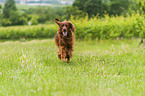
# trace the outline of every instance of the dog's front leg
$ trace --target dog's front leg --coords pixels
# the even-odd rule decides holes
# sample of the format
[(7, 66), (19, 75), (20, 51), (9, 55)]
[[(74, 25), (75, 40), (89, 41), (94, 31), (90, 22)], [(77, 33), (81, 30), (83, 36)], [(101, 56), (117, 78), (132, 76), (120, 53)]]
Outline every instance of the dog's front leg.
[(70, 58), (72, 58), (72, 49), (68, 49), (67, 56), (67, 62), (70, 62)]
[(62, 46), (61, 49), (61, 60), (64, 61), (65, 61), (66, 54), (66, 50), (64, 46)]

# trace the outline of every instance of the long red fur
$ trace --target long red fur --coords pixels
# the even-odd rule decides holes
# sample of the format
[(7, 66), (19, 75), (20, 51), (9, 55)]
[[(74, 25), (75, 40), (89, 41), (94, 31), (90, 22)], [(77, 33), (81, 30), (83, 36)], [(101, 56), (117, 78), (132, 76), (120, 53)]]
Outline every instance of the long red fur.
[[(56, 35), (55, 36), (55, 42), (58, 47), (59, 47), (58, 56), (62, 61), (65, 61), (67, 58), (67, 62), (70, 62), (70, 58), (72, 58), (72, 53), (74, 45), (74, 33), (72, 33), (76, 30), (75, 29), (74, 25), (70, 22), (66, 21), (62, 22), (58, 22), (60, 21), (56, 18), (54, 21), (58, 24), (59, 27)], [(68, 34), (67, 36), (63, 36), (62, 31), (63, 33), (63, 28), (66, 24), (66, 27)]]

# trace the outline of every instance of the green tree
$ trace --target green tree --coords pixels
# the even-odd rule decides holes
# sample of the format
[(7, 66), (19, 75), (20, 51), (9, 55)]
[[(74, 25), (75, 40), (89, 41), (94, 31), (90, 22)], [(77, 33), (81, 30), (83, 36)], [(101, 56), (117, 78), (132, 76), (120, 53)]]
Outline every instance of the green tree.
[(81, 18), (85, 16), (86, 15), (83, 11), (82, 13), (82, 10), (79, 10), (78, 7), (67, 6), (65, 9), (67, 14), (66, 15), (66, 19), (70, 19), (72, 15), (73, 16), (77, 18)]
[(142, 11), (145, 12), (145, 0), (137, 0), (139, 6)]
[(4, 4), (3, 13), (3, 26), (18, 25), (26, 25), (27, 23), (27, 16), (23, 15), (25, 16), (22, 15), (23, 13), (18, 12), (16, 7), (15, 2), (14, 0), (6, 0), (6, 3)]
[(31, 19), (30, 21), (32, 25), (35, 25), (39, 24), (38, 21), (38, 16), (36, 15), (34, 15)]
[(92, 15), (97, 15), (99, 13), (100, 16), (102, 16), (105, 12), (107, 10), (107, 6), (104, 1), (103, 3), (103, 0), (75, 0), (73, 4), (74, 7), (78, 7), (78, 9), (84, 11), (82, 12), (88, 13), (89, 17), (94, 16)]
[(15, 1), (13, 0), (6, 0), (6, 2), (4, 6), (3, 13), (3, 17), (5, 18), (9, 18), (10, 16), (10, 12), (12, 11), (16, 11), (17, 9), (16, 8)]
[(66, 12), (65, 8), (61, 7), (50, 7), (46, 6), (48, 7), (44, 6), (40, 6), (36, 8), (30, 8), (24, 12), (27, 14), (29, 14), (30, 18), (29, 20), (31, 20), (31, 18), (35, 18), (32, 16), (36, 15), (38, 18), (37, 17), (38, 20), (37, 21), (42, 24), (48, 22), (46, 21), (51, 21), (49, 22), (53, 21), (54, 23), (53, 19), (54, 21), (54, 18), (59, 18), (60, 20), (64, 20), (65, 16), (66, 16)]
[(89, 17), (91, 17), (91, 16), (99, 14), (99, 16), (104, 16), (104, 12), (105, 14), (106, 12), (110, 14), (111, 15), (123, 15), (121, 14), (125, 13), (129, 11), (129, 8), (136, 9), (136, 5), (135, 2), (136, 4), (135, 0), (75, 0), (73, 4), (73, 7), (78, 7), (78, 9), (84, 11), (82, 12), (88, 13)]
[(110, 5), (110, 10), (109, 11), (110, 15), (120, 15), (127, 10), (128, 10), (130, 2), (128, 1), (130, 0), (110, 0), (111, 4)]
[(15, 11), (11, 11), (10, 14), (11, 14), (9, 18), (9, 20), (13, 23), (10, 25), (26, 25), (27, 23), (27, 18), (20, 14), (19, 12)]
[(0, 5), (0, 26), (2, 26), (2, 5)]

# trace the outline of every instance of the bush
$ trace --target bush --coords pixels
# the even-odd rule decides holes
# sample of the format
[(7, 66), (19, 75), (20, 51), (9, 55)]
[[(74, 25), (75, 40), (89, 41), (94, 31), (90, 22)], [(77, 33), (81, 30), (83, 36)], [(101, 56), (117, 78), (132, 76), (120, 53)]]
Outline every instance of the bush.
[(57, 31), (57, 25), (38, 25), (34, 26), (23, 26), (7, 27), (1, 27), (0, 30), (0, 39), (12, 39), (12, 40), (14, 39), (27, 38), (25, 39), (30, 38), (53, 38), (55, 34)]
[(136, 14), (132, 14), (132, 16), (122, 17), (124, 16), (109, 17), (109, 15), (105, 15), (104, 18), (102, 18), (96, 17), (89, 20), (88, 19), (88, 18), (81, 19), (77, 20), (72, 20), (75, 25), (76, 29), (75, 35), (76, 33), (76, 39), (108, 39), (122, 38), (140, 37), (145, 37), (145, 27), (144, 16), (142, 15)]
[[(85, 18), (79, 19), (71, 19), (70, 21), (75, 25), (76, 31), (74, 32), (75, 34), (76, 39), (85, 40), (92, 40), (99, 39), (97, 40), (104, 39), (114, 39), (119, 37), (120, 38), (125, 38), (140, 37), (144, 38), (145, 36), (145, 27), (144, 16), (142, 15), (136, 14), (132, 14), (132, 16), (122, 17), (124, 16), (110, 17), (108, 16), (110, 15), (105, 15), (104, 18), (95, 17), (91, 19), (88, 19), (87, 15)], [(23, 37), (26, 38), (42, 38), (46, 37), (53, 38), (56, 33), (58, 28), (57, 24), (52, 24), (54, 25), (40, 25), (26, 26), (8, 27), (1, 27), (0, 30), (0, 39), (18, 39)]]
[(38, 17), (37, 16), (33, 16), (30, 21), (32, 25), (37, 25), (38, 23)]

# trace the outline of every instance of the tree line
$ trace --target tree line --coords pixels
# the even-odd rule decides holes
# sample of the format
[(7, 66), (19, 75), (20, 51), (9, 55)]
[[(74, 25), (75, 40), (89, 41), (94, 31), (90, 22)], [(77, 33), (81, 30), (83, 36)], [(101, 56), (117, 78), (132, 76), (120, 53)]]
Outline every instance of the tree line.
[(126, 14), (130, 14), (134, 11), (135, 12), (139, 11), (141, 13), (145, 10), (144, 1), (142, 0), (75, 0), (73, 4), (70, 6), (62, 6), (58, 7), (54, 6), (50, 7), (51, 6), (43, 6), (33, 7), (28, 9), (18, 10), (16, 7), (15, 1), (13, 0), (6, 0), (6, 4), (5, 2), (3, 10), (2, 8), (2, 4), (0, 7), (1, 12), (0, 14), (1, 20), (0, 25), (3, 26), (22, 25), (27, 25), (28, 23), (28, 22), (32, 25), (43, 24), (48, 23), (52, 23), (54, 18), (56, 18), (56, 17), (62, 20), (66, 20), (65, 19), (69, 20), (71, 17), (72, 16), (75, 18), (81, 18), (86, 16), (86, 15), (90, 18), (97, 16), (101, 17), (100, 18), (104, 17), (104, 14), (108, 14), (110, 16), (119, 16), (121, 15), (126, 16)]

